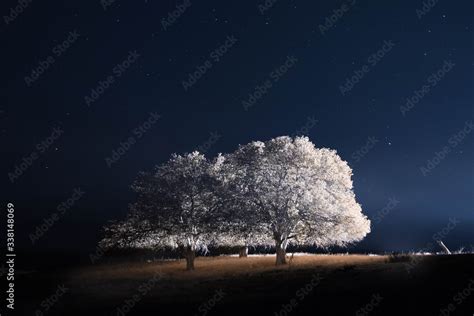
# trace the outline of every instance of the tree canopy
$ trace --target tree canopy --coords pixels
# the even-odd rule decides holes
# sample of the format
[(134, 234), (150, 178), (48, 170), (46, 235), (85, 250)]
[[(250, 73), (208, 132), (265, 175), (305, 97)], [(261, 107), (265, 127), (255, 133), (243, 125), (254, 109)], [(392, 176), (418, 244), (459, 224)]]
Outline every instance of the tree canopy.
[(140, 174), (132, 186), (137, 195), (137, 201), (130, 206), (131, 215), (123, 222), (111, 225), (105, 240), (110, 244), (134, 246), (138, 245), (147, 246), (180, 248), (187, 259), (188, 269), (193, 269), (195, 251), (206, 250), (209, 244), (242, 246), (255, 245), (275, 246), (278, 264), (284, 264), (286, 251), (289, 244), (323, 247), (334, 245), (344, 246), (362, 240), (370, 230), (370, 222), (363, 213), (353, 191), (352, 171), (347, 162), (343, 161), (334, 149), (318, 148), (306, 137), (292, 137), (282, 136), (263, 142), (257, 141), (242, 145), (232, 153), (220, 155), (211, 161), (198, 152), (182, 155), (173, 155), (169, 161), (155, 168), (153, 172)]

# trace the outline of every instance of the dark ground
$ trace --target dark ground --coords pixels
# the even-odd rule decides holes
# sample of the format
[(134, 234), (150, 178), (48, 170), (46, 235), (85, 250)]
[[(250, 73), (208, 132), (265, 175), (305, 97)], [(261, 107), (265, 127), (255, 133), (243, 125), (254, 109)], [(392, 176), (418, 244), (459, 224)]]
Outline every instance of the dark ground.
[[(28, 272), (17, 275), (16, 286), (16, 315), (145, 315), (253, 315), (467, 315), (472, 316), (474, 310), (474, 254), (417, 257), (418, 259), (360, 256), (318, 256), (314, 255), (295, 257), (291, 264), (281, 268), (273, 267), (274, 256), (239, 258), (222, 257), (197, 259), (195, 272), (185, 272), (183, 261), (120, 264), (101, 264)], [(68, 288), (65, 294), (58, 295), (56, 303), (49, 305), (45, 300), (57, 291), (60, 284)], [(120, 313), (118, 309), (125, 311), (126, 300), (134, 307), (127, 313)], [(450, 303), (454, 309), (451, 313), (446, 312)], [(132, 304), (133, 295), (136, 295), (136, 303)], [(281, 311), (285, 305), (290, 312)], [(148, 285), (150, 290), (143, 294)], [(159, 273), (153, 281), (154, 273)], [(456, 295), (464, 290), (464, 294)]]

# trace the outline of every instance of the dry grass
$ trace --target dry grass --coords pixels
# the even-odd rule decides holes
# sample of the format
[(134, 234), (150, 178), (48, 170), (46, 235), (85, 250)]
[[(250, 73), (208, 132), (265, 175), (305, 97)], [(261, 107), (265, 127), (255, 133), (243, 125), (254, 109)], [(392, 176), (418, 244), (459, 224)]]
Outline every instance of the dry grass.
[[(173, 315), (195, 315), (219, 290), (226, 294), (212, 309), (211, 314), (220, 315), (239, 315), (243, 313), (269, 315), (282, 310), (282, 306), (296, 298), (315, 276), (321, 277), (321, 282), (301, 301), (292, 315), (352, 315), (369, 302), (374, 293), (383, 296), (383, 302), (373, 314), (394, 315), (438, 315), (440, 308), (444, 308), (456, 293), (466, 287), (467, 281), (473, 277), (474, 255), (422, 256), (408, 273), (405, 257), (392, 259), (387, 256), (349, 255), (324, 255), (298, 254), (293, 257), (291, 264), (275, 267), (275, 255), (242, 258), (225, 256), (196, 258), (196, 271), (185, 271), (185, 260), (116, 264), (106, 263), (72, 268), (51, 272), (26, 274), (21, 276), (19, 287), (24, 298), (22, 305), (31, 315), (45, 298), (46, 293), (53, 293), (59, 284), (64, 284), (69, 291), (54, 308), (57, 313), (49, 311), (48, 315), (115, 315), (118, 307), (122, 307), (133, 298), (136, 303), (128, 315), (162, 315), (171, 310)], [(472, 310), (467, 302), (456, 307), (460, 314), (472, 315)], [(143, 292), (145, 284), (150, 291)]]
[(308, 254), (293, 257), (290, 264), (282, 266), (275, 267), (275, 255), (259, 256), (250, 256), (246, 258), (241, 258), (225, 256), (217, 257), (200, 257), (195, 260), (195, 271), (185, 271), (185, 264), (184, 260), (169, 261), (142, 263), (136, 263), (109, 265), (101, 265), (86, 267), (81, 269), (72, 275), (76, 279), (98, 280), (130, 279), (143, 279), (148, 278), (159, 272), (164, 278), (181, 279), (216, 279), (246, 275), (260, 274), (264, 272), (289, 269), (296, 270), (319, 268), (329, 268), (333, 269), (348, 266), (358, 266), (377, 263), (382, 263), (387, 260), (387, 256), (347, 255), (318, 255)]

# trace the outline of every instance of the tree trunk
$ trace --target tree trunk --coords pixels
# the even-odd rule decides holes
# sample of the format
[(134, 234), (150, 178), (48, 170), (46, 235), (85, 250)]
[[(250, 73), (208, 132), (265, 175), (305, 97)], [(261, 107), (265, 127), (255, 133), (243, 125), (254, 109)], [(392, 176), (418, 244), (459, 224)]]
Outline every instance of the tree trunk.
[(288, 234), (283, 234), (276, 232), (274, 232), (274, 236), (276, 252), (276, 266), (286, 264), (286, 249), (288, 244), (288, 240), (287, 238)]
[(286, 233), (282, 234), (276, 232), (275, 234), (274, 232), (274, 237), (276, 248), (276, 265), (283, 265), (287, 263), (286, 260), (286, 251), (288, 243), (288, 238), (289, 234)]
[(194, 266), (195, 253), (194, 249), (191, 248), (193, 247), (187, 246), (184, 251), (184, 256), (186, 260), (186, 270), (190, 271), (195, 269)]
[(247, 257), (248, 253), (248, 247), (246, 246), (244, 246), (240, 248), (239, 251), (239, 258)]
[(281, 245), (276, 247), (276, 265), (282, 265), (286, 264), (286, 249), (282, 248)]

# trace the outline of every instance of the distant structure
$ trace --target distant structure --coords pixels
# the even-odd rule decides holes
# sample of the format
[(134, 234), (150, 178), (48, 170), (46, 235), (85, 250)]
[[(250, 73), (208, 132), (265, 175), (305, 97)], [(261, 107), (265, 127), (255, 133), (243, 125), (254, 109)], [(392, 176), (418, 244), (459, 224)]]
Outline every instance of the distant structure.
[(440, 246), (444, 251), (447, 254), (451, 254), (451, 252), (441, 240), (439, 240), (437, 241)]

